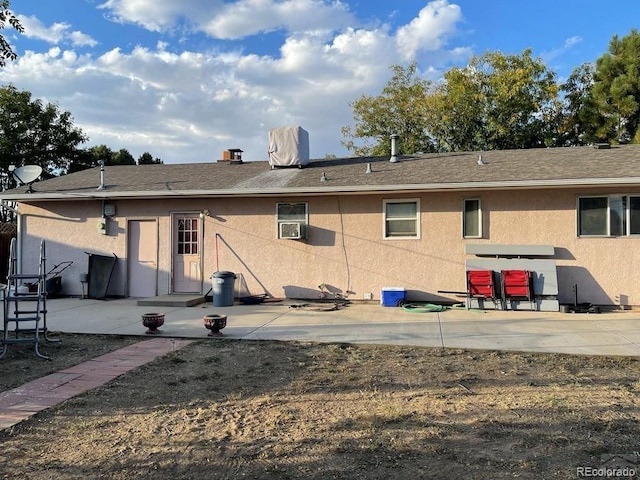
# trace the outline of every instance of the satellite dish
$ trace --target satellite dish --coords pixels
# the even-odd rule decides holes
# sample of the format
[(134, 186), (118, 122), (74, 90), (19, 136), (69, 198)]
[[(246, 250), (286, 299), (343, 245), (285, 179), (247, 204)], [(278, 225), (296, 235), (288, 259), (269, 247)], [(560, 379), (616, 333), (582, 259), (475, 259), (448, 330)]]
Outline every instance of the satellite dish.
[(33, 193), (32, 184), (35, 180), (37, 180), (42, 172), (42, 167), (35, 165), (28, 165), (17, 168), (13, 172), (13, 176), (17, 181), (21, 183), (29, 186), (27, 193)]

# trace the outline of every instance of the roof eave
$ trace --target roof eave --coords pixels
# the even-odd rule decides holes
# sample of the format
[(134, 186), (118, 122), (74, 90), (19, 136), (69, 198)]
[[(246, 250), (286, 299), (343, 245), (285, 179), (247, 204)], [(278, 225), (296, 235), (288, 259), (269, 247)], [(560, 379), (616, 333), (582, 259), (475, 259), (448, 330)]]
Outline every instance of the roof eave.
[(603, 186), (640, 186), (640, 177), (627, 177), (625, 178), (597, 178), (509, 181), (446, 183), (377, 185), (305, 187), (237, 189), (197, 190), (143, 191), (111, 191), (107, 189), (90, 192), (40, 193), (0, 194), (0, 200), (21, 202), (38, 201), (101, 199), (173, 198), (182, 197), (244, 197), (267, 196), (301, 195), (352, 194), (383, 193), (418, 191), (429, 192), (450, 191), (487, 190), (499, 190), (553, 188), (569, 188)]

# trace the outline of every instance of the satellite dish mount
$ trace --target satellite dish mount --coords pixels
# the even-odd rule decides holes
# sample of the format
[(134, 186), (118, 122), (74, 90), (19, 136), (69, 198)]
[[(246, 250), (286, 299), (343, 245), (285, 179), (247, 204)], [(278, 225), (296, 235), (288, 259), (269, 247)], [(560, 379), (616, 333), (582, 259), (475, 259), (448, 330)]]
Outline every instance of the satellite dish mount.
[(28, 185), (27, 193), (35, 193), (31, 185), (38, 179), (42, 172), (42, 167), (35, 165), (26, 165), (13, 170), (13, 175), (14, 179), (24, 185)]

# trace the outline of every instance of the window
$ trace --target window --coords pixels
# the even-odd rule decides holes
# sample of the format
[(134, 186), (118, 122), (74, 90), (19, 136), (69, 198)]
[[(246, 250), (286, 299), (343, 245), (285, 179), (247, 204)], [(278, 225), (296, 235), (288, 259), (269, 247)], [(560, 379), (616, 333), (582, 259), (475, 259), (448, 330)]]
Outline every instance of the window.
[(623, 236), (640, 234), (640, 196), (610, 195), (612, 196), (588, 197), (578, 197), (578, 236)]
[(480, 199), (465, 199), (463, 203), (463, 215), (462, 222), (463, 238), (482, 238), (482, 216)]
[(282, 227), (281, 224), (300, 224), (299, 235), (297, 236), (304, 238), (306, 231), (306, 226), (308, 222), (308, 207), (307, 203), (277, 203), (277, 237), (282, 238), (281, 232), (293, 231), (291, 229)]
[(188, 254), (198, 254), (198, 243), (199, 233), (198, 220), (191, 218), (180, 218), (178, 221), (178, 232), (177, 253), (181, 255)]
[(401, 238), (419, 238), (420, 229), (419, 226), (419, 213), (420, 209), (418, 200), (384, 200), (384, 238), (390, 238), (394, 239)]

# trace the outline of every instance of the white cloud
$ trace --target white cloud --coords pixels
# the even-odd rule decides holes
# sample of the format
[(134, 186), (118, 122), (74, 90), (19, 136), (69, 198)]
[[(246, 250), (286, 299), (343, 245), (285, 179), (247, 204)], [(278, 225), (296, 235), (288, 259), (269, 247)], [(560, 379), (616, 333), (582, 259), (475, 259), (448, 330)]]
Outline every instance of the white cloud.
[(29, 16), (17, 15), (24, 29), (23, 35), (27, 38), (42, 40), (48, 43), (57, 44), (69, 42), (75, 46), (94, 46), (98, 43), (88, 35), (79, 31), (70, 31), (71, 27), (68, 23), (62, 22), (58, 22), (54, 23), (50, 26), (45, 26), (36, 16)]
[(571, 50), (577, 45), (582, 42), (582, 38), (578, 36), (573, 36), (566, 39), (561, 47), (556, 48), (546, 52), (542, 52), (540, 56), (546, 62), (544, 63), (549, 63), (562, 56), (567, 52)]
[[(70, 48), (58, 47), (43, 53), (28, 51), (0, 72), (0, 83), (10, 82), (72, 113), (76, 124), (88, 134), (92, 145), (104, 143), (113, 149), (127, 148), (135, 157), (147, 151), (169, 163), (219, 160), (222, 150), (241, 147), (247, 160), (266, 160), (268, 128), (286, 125), (300, 125), (309, 131), (312, 157), (322, 157), (327, 153), (346, 154), (340, 144), (342, 127), (353, 122), (350, 103), (363, 94), (378, 94), (391, 75), (389, 66), (411, 59), (405, 54), (433, 48), (442, 49), (427, 53), (438, 60), (461, 54), (444, 51), (445, 40), (459, 19), (444, 1), (438, 0), (428, 5), (413, 22), (400, 28), (396, 36), (389, 25), (361, 28), (342, 3), (313, 0), (244, 0), (227, 5), (207, 0), (180, 2), (164, 0), (109, 0), (101, 6), (121, 21), (137, 23), (148, 29), (174, 29), (182, 22), (200, 20), (217, 36), (228, 36), (234, 31), (247, 33), (279, 28), (289, 31), (277, 52), (267, 55), (229, 50), (186, 49), (165, 36), (152, 47), (118, 48), (80, 55)], [(436, 77), (443, 63), (422, 64), (423, 70)], [(421, 33), (417, 42), (409, 45), (407, 35), (427, 27), (431, 33)], [(232, 18), (248, 6), (254, 9), (254, 18)], [(72, 38), (71, 27), (62, 23), (58, 39)], [(96, 46), (79, 34), (74, 41), (89, 46)], [(54, 30), (41, 28), (53, 38)]]
[(272, 0), (243, 0), (228, 4), (214, 14), (210, 20), (201, 24), (202, 30), (213, 37), (223, 39), (235, 39), (263, 32), (268, 32), (279, 29), (290, 32), (332, 31), (340, 29), (355, 22), (355, 18), (348, 12), (346, 5), (338, 2), (330, 4), (317, 0), (288, 0), (281, 2), (276, 2)]
[(564, 44), (565, 48), (571, 48), (577, 44), (582, 42), (582, 38), (578, 36), (573, 36), (565, 40)]
[(94, 39), (88, 35), (79, 31), (73, 31), (68, 36), (73, 46), (85, 46), (94, 47), (99, 43)]
[(213, 38), (224, 39), (237, 39), (256, 34), (278, 30), (293, 32), (320, 30), (333, 31), (354, 23), (356, 19), (349, 13), (347, 5), (338, 1), (330, 2), (323, 0), (240, 0), (232, 2), (226, 2), (219, 0), (190, 0), (186, 2), (180, 2), (173, 0), (108, 0), (99, 7), (107, 11), (109, 18), (122, 23), (131, 23), (139, 25), (148, 30), (157, 32), (173, 30), (180, 26), (185, 30), (202, 31)]
[(70, 27), (68, 23), (55, 23), (48, 27), (46, 27), (36, 16), (28, 16), (18, 15), (18, 18), (26, 31), (22, 34), (28, 38), (43, 40), (49, 43), (58, 43), (62, 41), (66, 33)]
[(122, 23), (133, 23), (151, 31), (161, 31), (173, 28), (180, 18), (198, 18), (198, 8), (208, 5), (215, 9), (222, 1), (212, 0), (190, 0), (186, 1), (174, 0), (108, 0), (97, 7), (107, 11), (107, 16), (112, 20)]
[(460, 7), (445, 0), (435, 0), (426, 5), (412, 21), (398, 30), (397, 37), (398, 46), (405, 60), (413, 58), (421, 51), (435, 51), (443, 48), (447, 40), (455, 31), (456, 24), (461, 21), (462, 15)]

